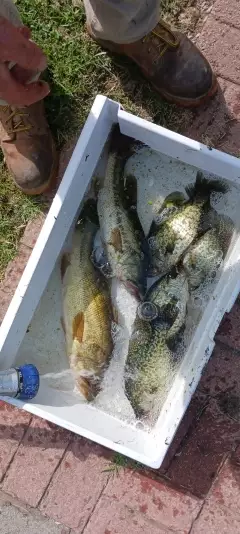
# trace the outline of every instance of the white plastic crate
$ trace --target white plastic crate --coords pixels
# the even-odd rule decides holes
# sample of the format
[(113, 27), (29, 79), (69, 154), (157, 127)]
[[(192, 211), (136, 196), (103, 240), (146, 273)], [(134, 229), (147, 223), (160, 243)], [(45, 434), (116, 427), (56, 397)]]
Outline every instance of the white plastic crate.
[[(9, 402), (30, 412), (154, 468), (159, 468), (200, 379), (202, 371), (213, 350), (215, 333), (224, 313), (230, 310), (240, 290), (239, 265), (240, 257), (240, 215), (237, 206), (240, 201), (240, 160), (139, 118), (122, 110), (120, 104), (98, 95), (94, 103), (38, 239), (0, 329), (0, 364), (3, 369), (22, 362), (35, 363), (42, 374), (59, 373), (59, 387), (51, 387), (46, 377), (42, 379), (39, 393), (33, 402), (25, 403), (10, 398)], [(234, 223), (235, 231), (230, 251), (225, 261), (223, 270), (205, 309), (164, 404), (156, 424), (148, 431), (129, 423), (90, 404), (80, 402), (72, 390), (61, 386), (61, 372), (68, 368), (63, 335), (60, 327), (61, 303), (59, 268), (59, 258), (79, 213), (80, 205), (97, 165), (99, 173), (104, 162), (99, 160), (112, 126), (118, 121), (121, 132), (142, 142), (161, 155), (166, 169), (168, 158), (172, 158), (172, 164), (183, 170), (183, 164), (187, 166), (188, 179), (193, 178), (197, 168), (227, 179), (236, 190)], [(26, 333), (31, 322), (30, 336)]]

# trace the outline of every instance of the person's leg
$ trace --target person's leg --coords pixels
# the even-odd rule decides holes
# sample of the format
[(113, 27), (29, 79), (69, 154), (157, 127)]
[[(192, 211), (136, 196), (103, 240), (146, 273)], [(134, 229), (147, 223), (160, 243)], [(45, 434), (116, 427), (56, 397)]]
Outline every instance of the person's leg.
[[(50, 186), (57, 172), (57, 160), (55, 148), (49, 128), (46, 121), (43, 100), (25, 108), (16, 108), (5, 102), (0, 101), (0, 141), (6, 163), (18, 187), (28, 194), (39, 194), (46, 191)], [(0, 16), (7, 18), (14, 26), (22, 26), (21, 18), (17, 9), (12, 0), (0, 0)], [(35, 75), (33, 79), (37, 79)]]
[(87, 22), (93, 36), (97, 39), (103, 39), (120, 43), (132, 43), (140, 39), (147, 34), (157, 25), (159, 18), (159, 0), (96, 0), (84, 0)]
[(22, 24), (20, 16), (16, 6), (13, 2), (12, 0), (0, 0), (0, 16), (1, 16), (9, 20), (13, 25), (18, 26), (22, 26)]
[(194, 44), (185, 36), (179, 32), (174, 32), (159, 18), (160, 0), (108, 0), (84, 0), (87, 20), (87, 28), (90, 35), (102, 46), (112, 52), (126, 55), (137, 63), (145, 76), (160, 94), (170, 102), (187, 107), (193, 107), (198, 106), (207, 100), (216, 93), (217, 87), (216, 79), (208, 62)]

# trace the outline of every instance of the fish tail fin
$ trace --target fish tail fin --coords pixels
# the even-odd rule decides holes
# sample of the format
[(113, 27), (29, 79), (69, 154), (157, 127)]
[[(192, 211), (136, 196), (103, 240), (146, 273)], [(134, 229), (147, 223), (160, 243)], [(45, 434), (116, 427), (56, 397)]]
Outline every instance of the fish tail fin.
[(202, 172), (198, 171), (196, 176), (196, 180), (194, 184), (191, 184), (185, 188), (190, 200), (200, 199), (205, 200), (209, 200), (210, 196), (212, 192), (226, 193), (229, 189), (229, 188), (225, 181), (220, 179), (216, 180), (213, 180), (205, 178)]
[(115, 123), (110, 133), (109, 142), (109, 153), (116, 154), (125, 161), (129, 158), (138, 147), (145, 146), (141, 142), (129, 136), (122, 134), (120, 130), (119, 123)]
[(87, 401), (93, 401), (95, 397), (96, 397), (100, 390), (100, 384), (93, 378), (95, 377), (88, 376), (90, 377), (79, 376), (76, 380), (77, 388)]

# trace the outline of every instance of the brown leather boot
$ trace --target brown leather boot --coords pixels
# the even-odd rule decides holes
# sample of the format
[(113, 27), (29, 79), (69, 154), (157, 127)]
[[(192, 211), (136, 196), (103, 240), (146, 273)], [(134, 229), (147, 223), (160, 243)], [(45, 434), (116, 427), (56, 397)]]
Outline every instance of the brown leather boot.
[(6, 163), (18, 187), (25, 193), (29, 195), (35, 195), (40, 194), (48, 190), (51, 186), (57, 174), (57, 156), (55, 146), (45, 116), (43, 100), (28, 107), (22, 108), (16, 108), (12, 106), (0, 106), (0, 141)]
[[(198, 49), (186, 36), (179, 32), (173, 32), (166, 23), (160, 21), (156, 27), (147, 35), (142, 39), (130, 44), (116, 44), (110, 41), (97, 39), (97, 42), (103, 47), (114, 53), (123, 54), (132, 59), (140, 68), (145, 77), (149, 80), (160, 95), (170, 102), (186, 107), (195, 107), (200, 105), (216, 93), (217, 89), (217, 82), (209, 64), (203, 55)], [(94, 38), (89, 27), (87, 27), (89, 34)]]

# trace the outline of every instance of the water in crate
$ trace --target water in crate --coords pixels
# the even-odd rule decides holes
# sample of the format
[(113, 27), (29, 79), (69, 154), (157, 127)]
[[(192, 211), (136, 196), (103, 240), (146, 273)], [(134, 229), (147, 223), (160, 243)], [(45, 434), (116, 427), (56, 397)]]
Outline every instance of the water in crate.
[[(195, 168), (167, 157), (122, 135), (116, 128), (110, 139), (105, 172), (94, 181), (83, 205), (70, 247), (61, 259), (61, 277), (59, 267), (49, 285), (57, 285), (51, 294), (57, 294), (58, 322), (61, 314), (64, 334), (49, 373), (43, 368), (42, 373), (50, 386), (71, 391), (74, 387), (80, 402), (86, 402), (132, 424), (140, 422), (151, 428), (158, 416), (211, 294), (220, 276), (224, 261), (229, 249), (234, 227), (239, 227), (238, 192), (233, 184), (230, 190), (226, 181), (201, 173)], [(58, 366), (57, 373), (53, 363), (61, 360), (64, 350), (69, 362)], [(49, 361), (53, 353), (54, 335), (49, 351)], [(37, 310), (29, 332), (37, 322)], [(230, 212), (235, 223), (228, 217)]]
[[(229, 246), (233, 228), (231, 220), (218, 214), (211, 204), (211, 194), (225, 194), (228, 190), (225, 182), (204, 177), (201, 172), (197, 172), (194, 183), (187, 186), (184, 191), (170, 191), (147, 230), (144, 217), (140, 220), (137, 203), (138, 195), (138, 184), (135, 175), (123, 173), (133, 147), (129, 139), (121, 135), (116, 127), (111, 138), (105, 175), (98, 188), (95, 198), (86, 200), (73, 239), (72, 250), (62, 261), (63, 299), (63, 321), (70, 366), (75, 376), (76, 387), (87, 401), (94, 401), (103, 408), (106, 402), (116, 408), (116, 400), (121, 413), (127, 403), (136, 418), (147, 422), (160, 408), (181, 359), (180, 355), (184, 352), (184, 330), (186, 325), (190, 293), (209, 280), (215, 277)], [(121, 285), (125, 292), (125, 301), (116, 302)], [(120, 376), (109, 384), (109, 371)], [(115, 283), (115, 299), (111, 297)], [(125, 318), (132, 316), (129, 325)]]

